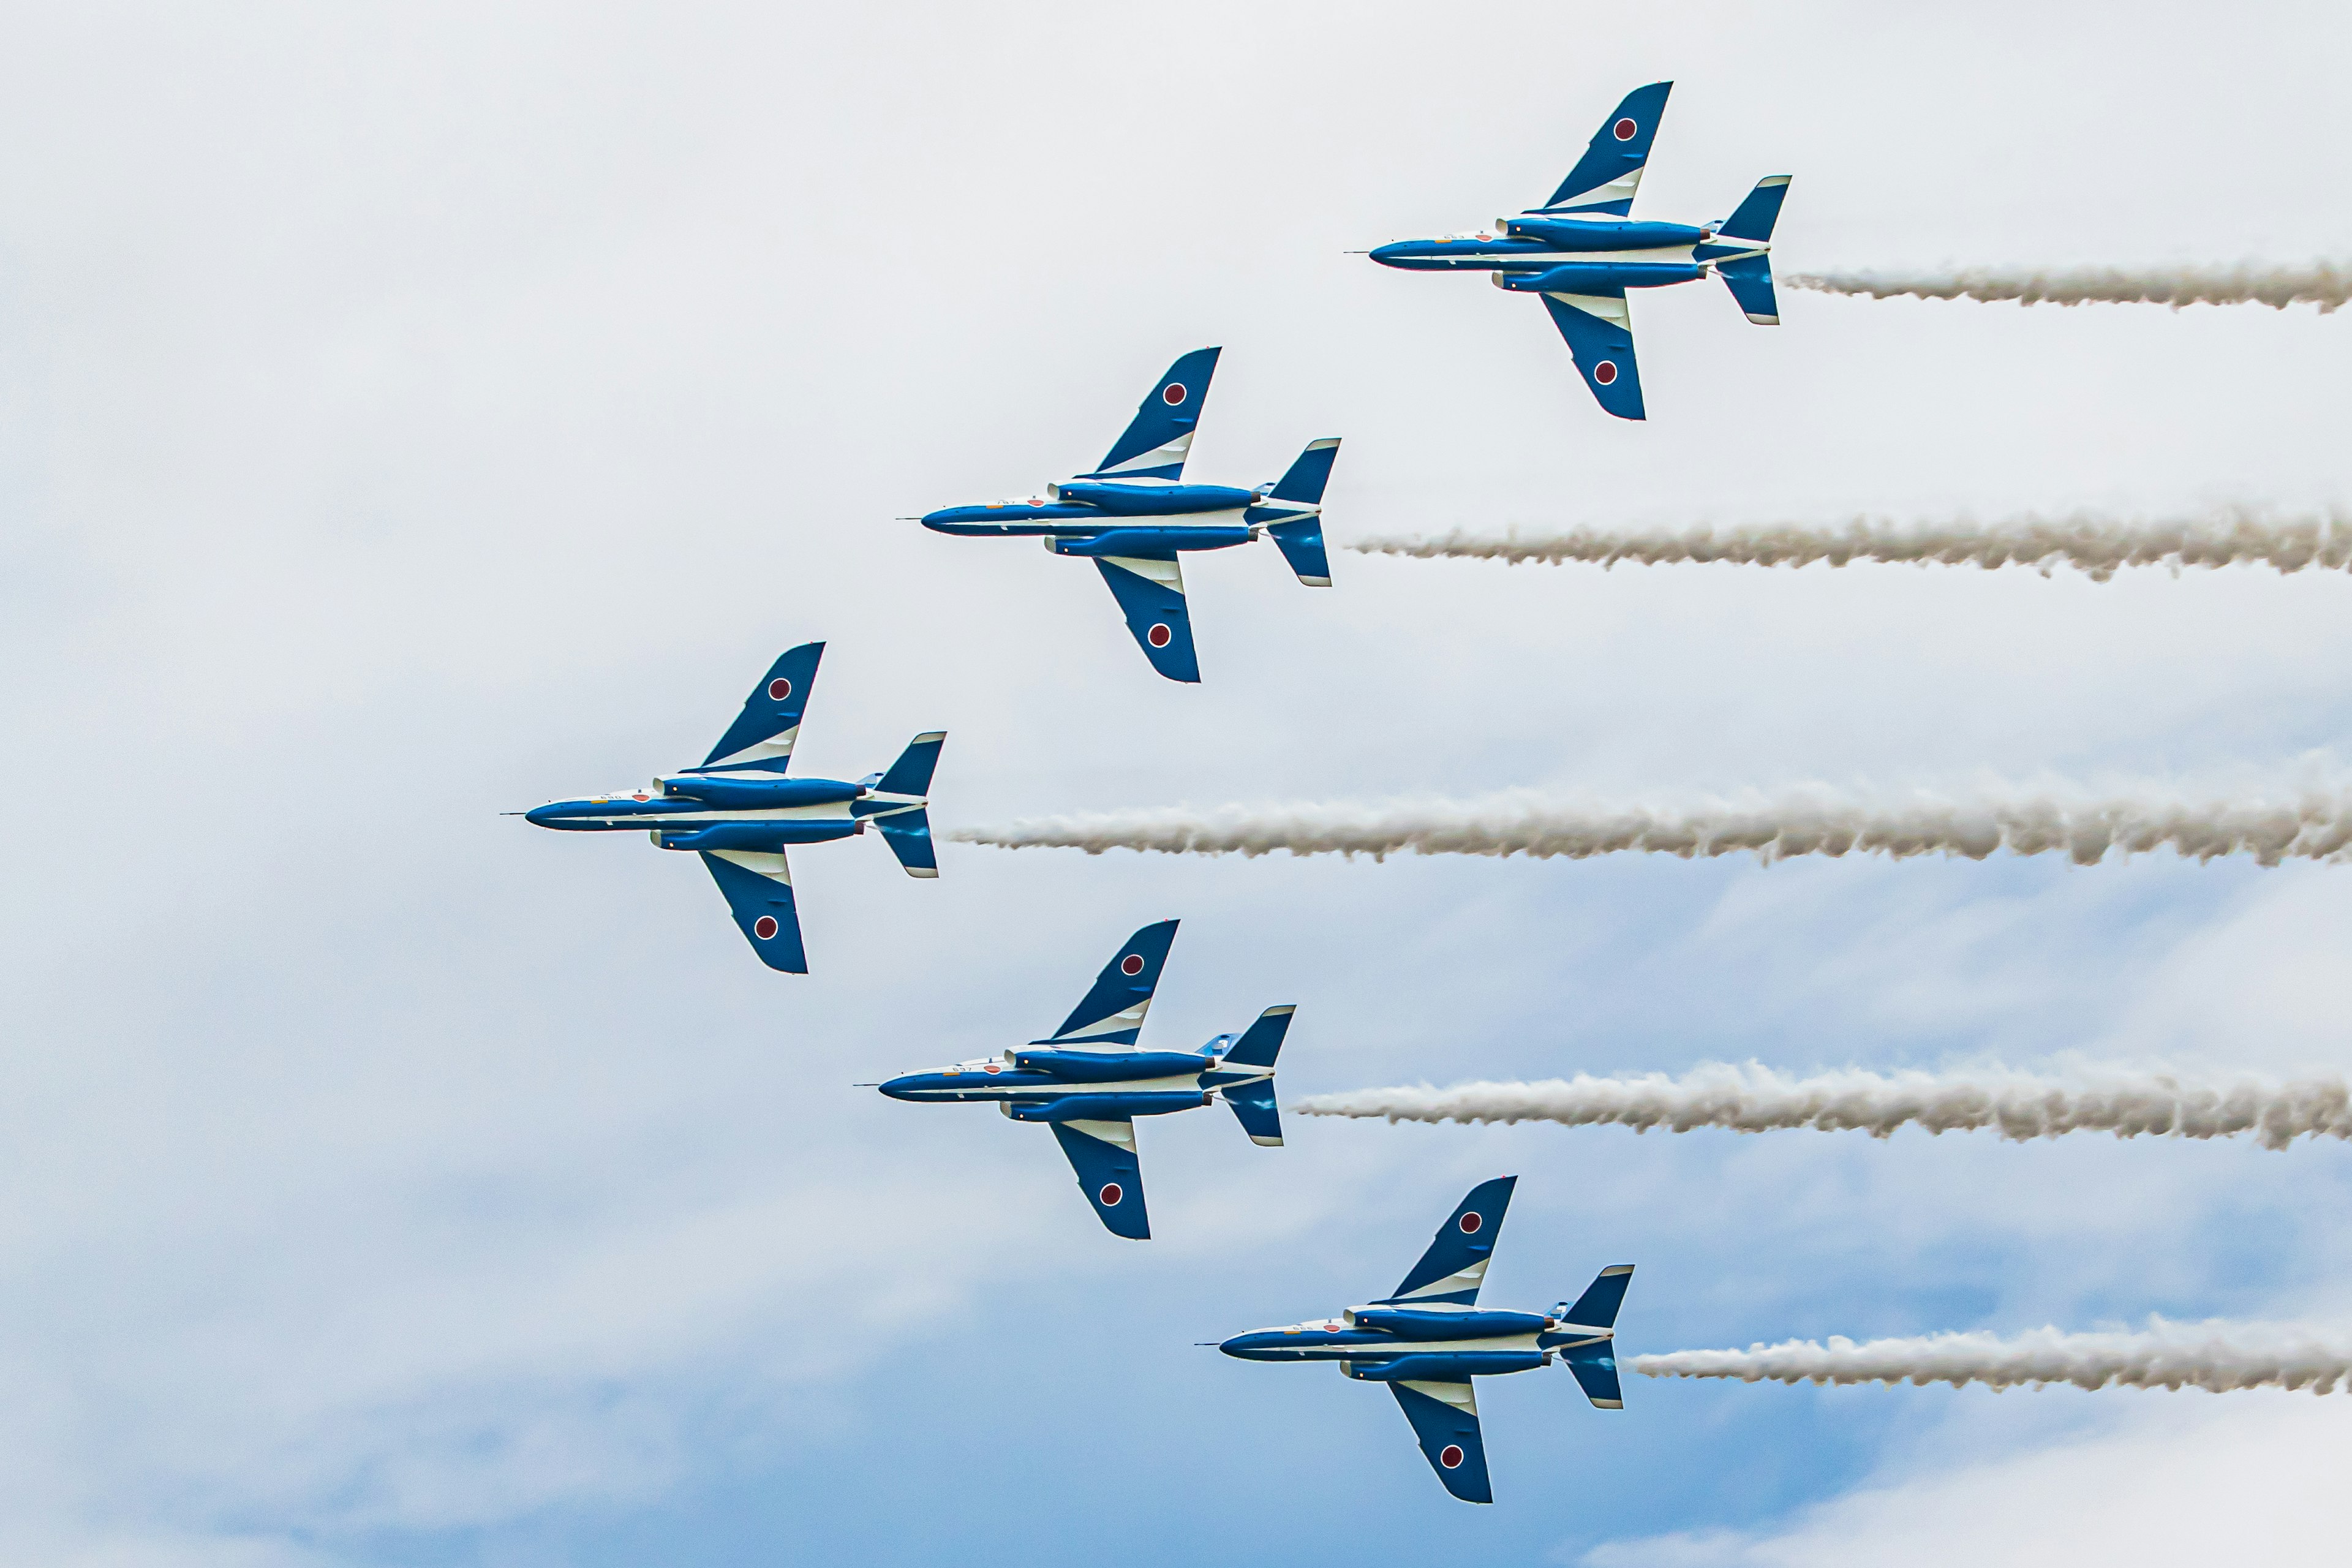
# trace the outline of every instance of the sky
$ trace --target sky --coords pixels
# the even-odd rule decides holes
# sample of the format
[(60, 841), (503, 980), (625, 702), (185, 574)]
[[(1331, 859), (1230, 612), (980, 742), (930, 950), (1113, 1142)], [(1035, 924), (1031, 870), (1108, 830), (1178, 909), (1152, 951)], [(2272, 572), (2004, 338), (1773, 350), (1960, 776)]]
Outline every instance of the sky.
[(1391, 273), (1346, 252), (1478, 225), (1542, 199), (1624, 90), (1676, 81), (1637, 211), (1717, 218), (1763, 174), (1796, 176), (1775, 244), (1782, 268), (2290, 260), (2352, 255), (2352, 106), (2336, 89), (2352, 16), (2326, 4), (2096, 5), (1207, 4), (1187, 6), (9, 5), (0, 55), (0, 718), (21, 809), (0, 905), (0, 1558), (82, 1568), (678, 1563), (1446, 1560), (1608, 1567), (2334, 1559), (2352, 1427), (2310, 1394), (1795, 1387), (1630, 1380), (1624, 1412), (1592, 1411), (1557, 1370), (1483, 1385), (1496, 1506), (1452, 1503), (1377, 1389), (1198, 1347), (1384, 1292), (1474, 1181), (1520, 1176), (1486, 1300), (1538, 1309), (1632, 1261), (1626, 1352), (1810, 1337), (2352, 1314), (2352, 1153), (2338, 1147), (1407, 1126), (1296, 1119), (1268, 1151), (1214, 1112), (1143, 1127), (1155, 1240), (1105, 1235), (1041, 1131), (854, 1086), (1020, 1043), (1054, 1026), (1129, 931), (1183, 919), (1145, 1041), (1181, 1048), (1295, 1002), (1282, 1092), (1755, 1060), (1786, 1069), (1983, 1063), (2352, 1070), (2340, 999), (2352, 870), (2236, 862), (1196, 859), (943, 845), (937, 882), (907, 879), (871, 838), (795, 856), (812, 974), (761, 968), (690, 862), (500, 816), (691, 763), (779, 649), (826, 638), (801, 768), (855, 778), (940, 727), (940, 828), (1071, 810), (1554, 788), (1631, 800), (1739, 789), (2154, 780), (2200, 790), (2342, 776), (2352, 584), (2335, 573), (1538, 567), (1336, 554), (1333, 589), (1305, 591), (1262, 546), (1188, 563), (1203, 684), (1153, 679), (1085, 566), (893, 520), (1034, 489), (1090, 464), (1177, 353), (1223, 345), (1191, 476), (1255, 485), (1318, 436), (1346, 437), (1325, 512), (1332, 540), (1466, 528), (2352, 503), (2342, 473), (2346, 316), (2248, 309), (2032, 308), (1783, 294), (1783, 326), (1754, 329), (1712, 283), (1635, 300), (1649, 422), (1601, 415), (1538, 310), (1473, 281)]

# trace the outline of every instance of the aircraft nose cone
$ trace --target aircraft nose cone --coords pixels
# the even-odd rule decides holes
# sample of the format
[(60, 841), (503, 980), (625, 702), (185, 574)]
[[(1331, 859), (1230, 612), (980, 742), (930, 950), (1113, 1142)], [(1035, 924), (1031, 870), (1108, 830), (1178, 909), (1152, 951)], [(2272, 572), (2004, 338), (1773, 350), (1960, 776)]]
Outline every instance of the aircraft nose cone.
[(1266, 1359), (1263, 1353), (1265, 1346), (1269, 1338), (1279, 1338), (1261, 1331), (1252, 1331), (1229, 1338), (1219, 1345), (1222, 1353), (1240, 1359)]
[(907, 1100), (915, 1098), (912, 1092), (922, 1075), (904, 1075), (877, 1085), (879, 1091), (885, 1095), (895, 1100)]
[(1406, 242), (1399, 242), (1376, 247), (1369, 252), (1370, 258), (1383, 265), (1395, 265), (1406, 249)]
[(550, 804), (527, 811), (523, 815), (526, 821), (537, 826), (546, 826), (550, 825), (551, 816), (557, 809), (555, 805)]

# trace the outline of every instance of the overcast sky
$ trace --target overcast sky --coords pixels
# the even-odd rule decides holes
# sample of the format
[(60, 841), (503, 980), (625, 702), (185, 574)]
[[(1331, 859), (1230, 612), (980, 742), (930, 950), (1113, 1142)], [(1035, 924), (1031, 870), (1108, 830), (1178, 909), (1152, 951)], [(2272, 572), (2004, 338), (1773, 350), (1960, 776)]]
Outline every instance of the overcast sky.
[(1044, 1131), (852, 1087), (1050, 1029), (1135, 926), (1184, 919), (1145, 1041), (1181, 1048), (1295, 1001), (1283, 1091), (1756, 1059), (1783, 1068), (2003, 1061), (2352, 1068), (2344, 999), (2352, 868), (2235, 863), (1197, 860), (944, 846), (939, 881), (909, 881), (870, 837), (795, 855), (812, 975), (761, 969), (691, 859), (499, 816), (694, 762), (780, 648), (828, 638), (801, 768), (855, 778), (942, 726), (941, 828), (1044, 811), (1552, 786), (1631, 799), (1755, 786), (2336, 778), (2352, 714), (2352, 584), (2339, 574), (1535, 567), (1336, 555), (1333, 589), (1304, 591), (1264, 545), (1188, 563), (1204, 683), (1154, 679), (1087, 566), (891, 520), (1018, 493), (1092, 465), (1179, 352), (1224, 345), (1191, 475), (1255, 485), (1315, 437), (1341, 435), (1329, 533), (2042, 509), (2344, 506), (2347, 319), (2297, 310), (2028, 309), (1783, 294), (1781, 328), (1757, 330), (1711, 282), (1635, 300), (1649, 423), (1602, 416), (1533, 303), (1343, 253), (1480, 224), (1542, 199), (1624, 90), (1676, 81), (1638, 211), (1701, 221), (1787, 172), (1780, 267), (2306, 259), (2352, 254), (2352, 18), (2340, 5), (1649, 5), (1202, 4), (1181, 6), (6, 6), (0, 26), (0, 710), (18, 812), (0, 900), (0, 1558), (112, 1565), (1475, 1561), (1636, 1568), (1843, 1563), (2336, 1562), (2352, 1429), (2310, 1395), (1791, 1388), (1630, 1381), (1623, 1413), (1594, 1412), (1556, 1370), (1481, 1387), (1497, 1506), (1448, 1500), (1381, 1390), (1194, 1347), (1385, 1292), (1473, 1181), (1520, 1174), (1487, 1299), (1539, 1309), (1630, 1260), (1629, 1352), (1806, 1336), (2352, 1314), (2352, 1154), (2335, 1147), (1418, 1127), (1293, 1119), (1284, 1149), (1253, 1148), (1222, 1111), (1142, 1128), (1157, 1240), (1107, 1237)]

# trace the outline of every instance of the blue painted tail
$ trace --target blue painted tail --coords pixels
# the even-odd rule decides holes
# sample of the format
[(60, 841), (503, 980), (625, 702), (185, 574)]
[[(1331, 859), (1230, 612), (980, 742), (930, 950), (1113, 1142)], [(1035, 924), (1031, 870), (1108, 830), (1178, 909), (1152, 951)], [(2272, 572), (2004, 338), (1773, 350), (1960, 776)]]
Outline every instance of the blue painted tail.
[[(1295, 1012), (1294, 1005), (1267, 1008), (1223, 1056), (1221, 1065), (1225, 1068), (1265, 1069), (1270, 1076)], [(1252, 1142), (1263, 1146), (1279, 1146), (1283, 1142), (1274, 1079), (1270, 1077), (1224, 1089), (1223, 1097)]]
[[(1566, 1331), (1612, 1331), (1635, 1266), (1621, 1265), (1604, 1268), (1575, 1303), (1557, 1306), (1552, 1314)], [(1622, 1389), (1612, 1338), (1597, 1338), (1562, 1349), (1559, 1355), (1594, 1406), (1606, 1409), (1622, 1409)]]
[(1245, 520), (1264, 524), (1303, 585), (1329, 586), (1331, 579), (1319, 514), (1322, 497), (1339, 447), (1339, 438), (1323, 438), (1310, 443), (1262, 502), (1248, 509)]
[[(1710, 248), (1730, 246), (1768, 247), (1790, 183), (1790, 176), (1770, 176), (1760, 182), (1723, 225)], [(1758, 324), (1779, 324), (1776, 290), (1769, 255), (1747, 255), (1718, 264), (1717, 269), (1750, 322)]]

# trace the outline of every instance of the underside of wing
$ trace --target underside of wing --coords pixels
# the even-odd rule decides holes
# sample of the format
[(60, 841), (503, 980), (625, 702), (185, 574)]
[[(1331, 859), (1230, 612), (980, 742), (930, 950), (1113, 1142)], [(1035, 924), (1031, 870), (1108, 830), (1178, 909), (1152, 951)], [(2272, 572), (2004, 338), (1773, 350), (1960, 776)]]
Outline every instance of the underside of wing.
[(1150, 1239), (1150, 1231), (1132, 1121), (1073, 1120), (1050, 1124), (1088, 1200), (1106, 1226), (1116, 1235), (1131, 1239)]
[(1118, 603), (1130, 631), (1156, 670), (1167, 679), (1182, 682), (1199, 682), (1200, 675), (1179, 563), (1171, 552), (1166, 559), (1116, 556), (1096, 558), (1096, 565)]
[(1469, 1382), (1450, 1383), (1412, 1381), (1388, 1384), (1414, 1431), (1422, 1449), (1445, 1489), (1455, 1498), (1474, 1503), (1491, 1503), (1493, 1500), (1473, 1386)]
[(729, 904), (735, 920), (763, 963), (772, 969), (795, 974), (808, 972), (786, 855), (779, 849), (770, 852), (732, 850), (701, 851), (701, 857)]
[(1616, 416), (1631, 420), (1644, 419), (1645, 413), (1630, 324), (1630, 313), (1622, 289), (1607, 295), (1543, 294), (1543, 300), (1585, 380), (1603, 410)]

